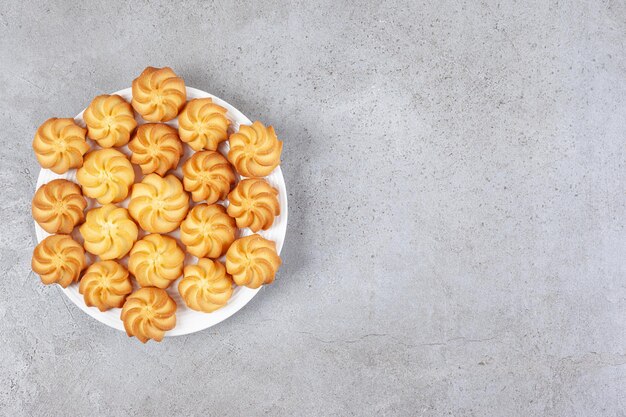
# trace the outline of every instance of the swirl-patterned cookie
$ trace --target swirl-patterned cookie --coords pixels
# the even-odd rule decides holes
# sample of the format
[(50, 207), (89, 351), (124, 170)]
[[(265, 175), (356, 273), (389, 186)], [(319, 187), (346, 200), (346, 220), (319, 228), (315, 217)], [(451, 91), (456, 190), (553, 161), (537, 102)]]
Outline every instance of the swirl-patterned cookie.
[(227, 132), (230, 122), (226, 117), (227, 110), (213, 102), (211, 98), (190, 99), (187, 103), (178, 117), (180, 139), (197, 152), (203, 149), (212, 150), (217, 150), (218, 145), (229, 137)]
[(183, 189), (183, 184), (172, 174), (162, 178), (156, 174), (148, 174), (140, 183), (134, 184), (128, 209), (131, 215), (143, 229), (151, 233), (168, 233), (177, 228), (189, 210), (189, 197)]
[(85, 305), (92, 307), (97, 307), (100, 311), (104, 311), (114, 308), (121, 308), (128, 294), (132, 292), (133, 288), (128, 270), (115, 261), (109, 260), (94, 263), (87, 269), (80, 281), (79, 291), (84, 297)]
[(229, 193), (228, 198), (230, 203), (227, 209), (228, 214), (235, 219), (239, 228), (249, 227), (254, 232), (269, 229), (274, 222), (274, 218), (280, 214), (280, 207), (278, 199), (278, 191), (263, 179), (246, 179), (239, 182), (233, 191)]
[(42, 124), (38, 129), (34, 137), (32, 145), (37, 159), (40, 165), (44, 168), (49, 169), (58, 174), (64, 173), (71, 169), (83, 166), (83, 155), (89, 150), (89, 146), (86, 141), (86, 130), (75, 123), (74, 119), (70, 118), (51, 118)]
[(122, 310), (121, 316), (127, 335), (131, 337), (134, 336), (144, 344), (149, 340), (162, 341), (166, 331), (173, 329), (176, 324), (176, 317), (175, 315), (177, 307), (176, 302), (163, 289), (151, 287), (147, 287), (139, 289), (127, 297)]
[(134, 171), (130, 162), (125, 155), (114, 149), (103, 149), (93, 151), (87, 154), (83, 166), (76, 172), (76, 177), (83, 190), (83, 194), (88, 197), (96, 199), (101, 204), (116, 203), (125, 199), (128, 195), (130, 187), (133, 184), (135, 177)]
[(198, 260), (197, 265), (189, 265), (184, 268), (184, 276), (178, 285), (179, 292), (186, 305), (193, 310), (210, 313), (226, 305), (233, 292), (232, 284), (233, 284), (232, 278), (227, 274), (225, 268), (221, 262), (203, 258)]
[(101, 207), (95, 208), (87, 212), (85, 223), (80, 226), (79, 230), (84, 240), (84, 246), (87, 251), (98, 256), (103, 260), (119, 259), (125, 256), (131, 249), (138, 237), (138, 229), (136, 224), (130, 217), (128, 212), (125, 208), (121, 208), (111, 204), (107, 204)]
[(216, 204), (211, 205), (203, 204), (199, 204), (193, 208), (182, 223), (180, 229), (180, 238), (182, 243), (186, 245), (187, 252), (199, 258), (205, 257), (214, 258), (218, 258), (226, 252), (235, 239), (236, 228), (234, 219), (229, 216), (223, 206)]
[(128, 145), (129, 149), (132, 151), (131, 160), (133, 164), (139, 165), (144, 175), (155, 172), (163, 177), (167, 171), (176, 169), (181, 156), (183, 155), (183, 145), (179, 138), (176, 130), (169, 125), (158, 123), (149, 123), (142, 125), (138, 128), (134, 137)]
[(80, 187), (76, 184), (64, 179), (56, 179), (40, 187), (35, 194), (31, 204), (33, 218), (44, 230), (51, 234), (55, 233), (70, 234), (75, 226), (84, 220), (84, 211), (87, 205), (86, 199), (83, 196)]
[(131, 105), (118, 95), (100, 95), (94, 99), (83, 113), (83, 118), (87, 126), (88, 133), (88, 137), (97, 142), (102, 148), (120, 147), (125, 145), (129, 142), (131, 134), (137, 125)]
[(151, 234), (146, 236), (135, 244), (130, 252), (129, 263), (129, 269), (141, 287), (156, 287), (165, 289), (183, 273), (183, 265), (185, 254), (172, 237), (155, 234)]
[(186, 100), (186, 90), (184, 81), (176, 75), (170, 67), (161, 68), (147, 67), (132, 83), (132, 93), (133, 97), (131, 102), (132, 106), (146, 121), (153, 122), (165, 122), (176, 118), (178, 114), (185, 104)]
[(275, 242), (265, 239), (256, 233), (236, 240), (230, 247), (226, 255), (226, 269), (228, 273), (232, 275), (233, 279), (237, 285), (244, 286), (251, 288), (258, 288), (262, 285), (269, 284), (274, 281), (276, 272), (281, 264), (281, 260), (276, 251), (276, 247)]
[(225, 199), (232, 185), (235, 181), (235, 175), (230, 164), (219, 152), (211, 151), (205, 151), (196, 153), (183, 164), (183, 181), (185, 190), (191, 192), (193, 201), (198, 202), (204, 200), (209, 204)]
[(65, 288), (79, 279), (80, 273), (86, 264), (85, 253), (82, 246), (67, 235), (58, 234), (49, 236), (39, 243), (34, 250), (31, 264), (32, 270), (40, 276), (42, 282), (46, 285), (56, 283)]
[(228, 155), (229, 160), (240, 174), (247, 177), (263, 177), (269, 175), (280, 163), (280, 159), (283, 143), (277, 139), (277, 137), (272, 126), (266, 127), (259, 121), (255, 121), (251, 126), (245, 125), (241, 126), (238, 132), (231, 134), (229, 139), (230, 147)]

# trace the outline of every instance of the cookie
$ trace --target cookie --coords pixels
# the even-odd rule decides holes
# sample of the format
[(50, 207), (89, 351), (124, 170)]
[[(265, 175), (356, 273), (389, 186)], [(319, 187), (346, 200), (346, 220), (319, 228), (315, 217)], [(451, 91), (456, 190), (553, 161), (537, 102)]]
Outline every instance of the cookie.
[(130, 337), (134, 336), (144, 344), (149, 340), (162, 341), (166, 331), (173, 329), (176, 324), (176, 317), (175, 315), (177, 307), (176, 302), (169, 296), (165, 290), (152, 287), (148, 287), (139, 289), (127, 297), (122, 309), (121, 316), (127, 335)]
[(88, 133), (88, 137), (96, 142), (103, 148), (120, 147), (125, 145), (129, 142), (131, 134), (137, 125), (131, 105), (118, 95), (100, 95), (94, 99), (83, 113), (83, 118), (87, 126)]
[(249, 227), (254, 233), (260, 230), (267, 230), (272, 226), (275, 216), (280, 215), (280, 207), (278, 197), (278, 191), (274, 188), (266, 181), (262, 179), (246, 179), (239, 182), (233, 191), (229, 192), (228, 199), (230, 204), (227, 209), (227, 213), (236, 220), (237, 226), (241, 228)]
[(60, 285), (64, 288), (68, 287), (71, 283), (78, 281), (80, 273), (86, 264), (85, 253), (82, 246), (67, 235), (59, 234), (49, 236), (42, 241), (35, 247), (32, 258), (31, 266), (33, 271), (40, 276), (42, 282), (46, 285), (56, 283)]
[(209, 151), (205, 151), (196, 153), (183, 164), (183, 182), (185, 190), (191, 192), (192, 200), (196, 202), (206, 200), (206, 204), (212, 204), (220, 200), (225, 199), (232, 185), (235, 181), (235, 175), (229, 163), (219, 152)]
[(83, 166), (83, 155), (89, 150), (89, 146), (86, 141), (86, 130), (75, 123), (74, 119), (70, 118), (51, 118), (42, 124), (38, 129), (33, 140), (32, 146), (39, 164), (45, 169), (49, 169), (58, 174), (64, 173), (71, 169)]
[(283, 143), (277, 139), (277, 137), (272, 126), (266, 127), (259, 121), (255, 121), (252, 125), (242, 125), (238, 132), (231, 134), (229, 138), (230, 148), (228, 155), (228, 159), (235, 167), (238, 173), (247, 177), (263, 177), (269, 175), (280, 163), (280, 159)]
[(183, 189), (182, 183), (172, 174), (162, 178), (156, 174), (148, 174), (140, 183), (134, 184), (128, 209), (131, 215), (139, 224), (141, 228), (151, 233), (168, 233), (177, 228), (185, 217), (189, 208), (189, 197)]
[(135, 243), (130, 253), (129, 262), (129, 269), (141, 287), (147, 287), (151, 286), (165, 289), (183, 273), (183, 263), (185, 258), (185, 254), (172, 237), (156, 234), (150, 234)]
[(244, 286), (251, 288), (258, 288), (262, 285), (270, 284), (274, 281), (276, 272), (281, 264), (281, 260), (276, 251), (276, 247), (275, 242), (265, 239), (256, 233), (236, 240), (230, 247), (226, 255), (226, 269), (228, 273), (232, 275), (233, 279), (237, 285)]
[(197, 152), (204, 149), (211, 150), (217, 150), (219, 144), (228, 138), (228, 129), (230, 122), (226, 116), (227, 110), (213, 102), (211, 98), (191, 99), (185, 106), (178, 117), (179, 128), (178, 129), (180, 139)]
[(84, 241), (84, 246), (87, 251), (98, 256), (103, 260), (118, 259), (122, 258), (130, 251), (138, 237), (138, 228), (126, 209), (118, 207), (112, 204), (107, 204), (101, 207), (95, 208), (87, 212), (85, 223), (79, 229)]
[(143, 174), (156, 173), (163, 177), (169, 169), (175, 170), (183, 153), (183, 145), (179, 138), (176, 130), (168, 125), (160, 123), (149, 123), (140, 126), (128, 146), (132, 153), (130, 161), (134, 164), (139, 165)]
[(133, 288), (128, 270), (118, 263), (111, 260), (107, 260), (94, 263), (87, 269), (80, 281), (79, 291), (84, 297), (85, 305), (92, 307), (97, 307), (100, 311), (104, 311), (114, 308), (121, 308), (128, 294), (132, 292)]
[(184, 268), (184, 274), (183, 278), (178, 285), (178, 290), (183, 300), (188, 307), (194, 310), (203, 312), (210, 313), (226, 305), (233, 292), (232, 286), (233, 282), (232, 278), (226, 272), (224, 265), (218, 261), (203, 258), (198, 260), (197, 265), (189, 265)]
[(186, 245), (187, 252), (199, 258), (205, 257), (214, 258), (218, 258), (224, 254), (235, 239), (236, 227), (235, 220), (228, 216), (223, 206), (216, 204), (211, 205), (203, 204), (194, 206), (180, 226), (180, 238), (182, 243)]
[(77, 184), (64, 179), (56, 179), (40, 187), (35, 194), (31, 204), (33, 218), (45, 231), (52, 234), (57, 233), (66, 234), (70, 234), (75, 226), (84, 221), (84, 211), (87, 205), (87, 200), (83, 197), (81, 189)]
[(93, 151), (87, 154), (83, 165), (77, 172), (76, 177), (83, 190), (83, 194), (88, 197), (96, 199), (101, 204), (116, 203), (124, 200), (128, 195), (130, 187), (134, 182), (135, 176), (134, 171), (130, 162), (124, 154), (117, 150), (113, 149), (102, 149)]
[(170, 67), (161, 68), (147, 67), (132, 83), (132, 93), (133, 97), (131, 103), (135, 111), (141, 115), (144, 120), (151, 122), (164, 122), (169, 121), (175, 118), (186, 103), (186, 89), (184, 81), (176, 75)]

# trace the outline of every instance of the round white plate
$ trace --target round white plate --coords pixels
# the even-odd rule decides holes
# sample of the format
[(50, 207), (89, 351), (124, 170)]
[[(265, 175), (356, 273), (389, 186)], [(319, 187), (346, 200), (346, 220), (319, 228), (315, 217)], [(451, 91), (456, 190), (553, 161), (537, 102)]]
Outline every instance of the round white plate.
[[(245, 287), (236, 287), (231, 298), (224, 307), (212, 313), (203, 313), (189, 309), (182, 300), (177, 290), (178, 282), (177, 280), (167, 290), (179, 306), (176, 313), (177, 323), (174, 329), (166, 333), (166, 336), (184, 335), (205, 329), (221, 322), (237, 312), (253, 298), (259, 290)], [(270, 229), (258, 233), (266, 238), (276, 242), (277, 252), (281, 252), (286, 232), (288, 208), (286, 188), (280, 165), (265, 179), (278, 190), (281, 212)], [(94, 307), (88, 307), (78, 290), (79, 284), (75, 283), (63, 290), (70, 300), (82, 310), (102, 323), (119, 330), (124, 331), (123, 323), (120, 319), (121, 309), (117, 308), (102, 312)], [(250, 120), (238, 110), (224, 100), (198, 89), (187, 87), (187, 99), (211, 97), (216, 104), (228, 109), (227, 116), (231, 122), (230, 131), (236, 132), (242, 124), (251, 124)], [(37, 183), (37, 189), (42, 185), (54, 179), (63, 178), (76, 182), (76, 170), (71, 170), (64, 174), (59, 175), (47, 169), (41, 169)], [(193, 154), (193, 150), (185, 144), (185, 153), (175, 173), (178, 178), (182, 179), (182, 163)], [(50, 235), (35, 222), (35, 229), (38, 242)], [(129, 102), (132, 98), (132, 91), (130, 87), (113, 93), (121, 96)], [(229, 148), (228, 140), (220, 144), (219, 151), (226, 156)], [(79, 125), (85, 127), (81, 112), (74, 118)], [(135, 166), (136, 182), (140, 181), (143, 176), (139, 168)], [(239, 229), (239, 236), (245, 236), (253, 233), (248, 229)], [(72, 235), (77, 241), (83, 242), (76, 227)], [(195, 263), (197, 258), (187, 255), (185, 264)], [(179, 122), (175, 119), (167, 123), (177, 129)], [(127, 147), (119, 148), (124, 154), (131, 155)], [(93, 150), (99, 148), (93, 141), (88, 140)], [(178, 238), (179, 233), (178, 229), (168, 235)], [(139, 116), (135, 115), (139, 124), (147, 123)], [(87, 209), (97, 205), (91, 199)], [(128, 203), (128, 199), (118, 205), (126, 207)], [(127, 257), (120, 261), (126, 265)], [(179, 241), (180, 247), (185, 247)], [(88, 261), (94, 261), (92, 256)], [(222, 202), (225, 206), (228, 202)]]

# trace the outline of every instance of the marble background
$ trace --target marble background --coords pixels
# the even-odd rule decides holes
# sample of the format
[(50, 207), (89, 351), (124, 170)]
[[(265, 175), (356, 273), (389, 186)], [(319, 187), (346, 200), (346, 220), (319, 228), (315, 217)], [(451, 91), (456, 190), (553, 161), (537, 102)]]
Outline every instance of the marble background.
[[(0, 416), (179, 416), (202, 415), (255, 416), (624, 416), (626, 407), (626, 165), (626, 4), (622, 1), (347, 1), (241, 2), (61, 1), (7, 0), (0, 6), (0, 175), (3, 191), (0, 195), (0, 405)], [(57, 287), (44, 287), (29, 268), (35, 236), (29, 209), (39, 168), (30, 147), (35, 128), (50, 116), (74, 116), (96, 95), (125, 88), (146, 65), (173, 67), (189, 84), (224, 98), (251, 117), (274, 125), (285, 145), (282, 164), (289, 193), (289, 225), (282, 266), (276, 281), (231, 319), (200, 333), (145, 345), (97, 322), (76, 308)]]

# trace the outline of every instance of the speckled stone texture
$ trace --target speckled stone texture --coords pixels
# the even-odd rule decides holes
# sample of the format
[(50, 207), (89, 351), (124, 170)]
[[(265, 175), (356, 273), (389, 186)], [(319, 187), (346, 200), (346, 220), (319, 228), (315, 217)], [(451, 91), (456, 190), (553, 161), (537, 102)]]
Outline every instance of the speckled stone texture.
[[(440, 416), (625, 416), (626, 403), (626, 4), (621, 1), (381, 1), (219, 2), (71, 1), (45, 2), (8, 0), (0, 8), (0, 145), (2, 181), (0, 251), (0, 416), (8, 416)], [(57, 287), (44, 287), (29, 269), (35, 238), (29, 209), (39, 168), (29, 146), (37, 126), (50, 116), (74, 116), (96, 95), (125, 88), (146, 65), (173, 67), (189, 84), (223, 97), (250, 117), (273, 124), (284, 142), (283, 167), (289, 193), (290, 215), (283, 265), (275, 282), (235, 316), (208, 331), (143, 345), (81, 313)]]

